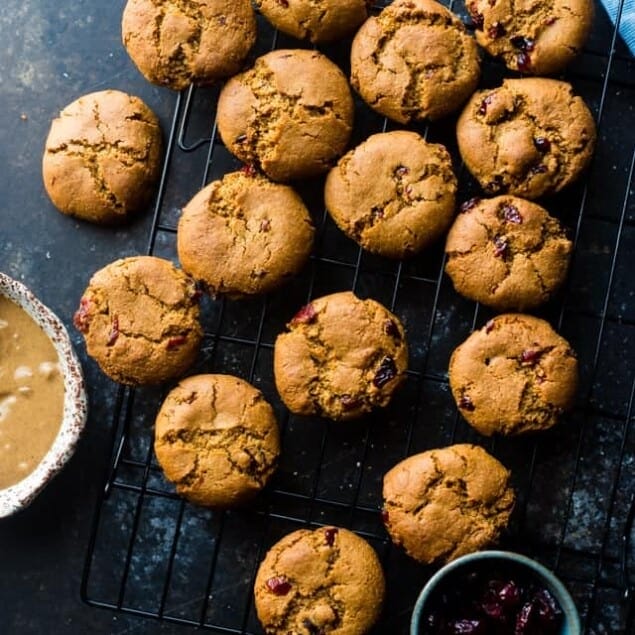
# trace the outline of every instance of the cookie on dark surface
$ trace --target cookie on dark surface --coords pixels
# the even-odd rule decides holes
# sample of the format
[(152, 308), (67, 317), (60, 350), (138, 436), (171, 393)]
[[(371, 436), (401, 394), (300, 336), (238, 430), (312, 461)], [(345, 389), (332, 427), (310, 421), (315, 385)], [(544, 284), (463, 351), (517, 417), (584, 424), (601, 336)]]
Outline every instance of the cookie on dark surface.
[(405, 377), (408, 361), (408, 352), (404, 330), (398, 318), (375, 300), (360, 300), (352, 292), (341, 292), (316, 299), (301, 309), (287, 326), (289, 330), (276, 338), (274, 353), (274, 372), (276, 386), (282, 399), (291, 412), (304, 415), (318, 414), (336, 420), (347, 420), (357, 418), (377, 407), (386, 406)]
[(249, 0), (197, 0), (184, 2), (180, 0), (128, 0), (123, 13), (122, 26), (122, 37), (124, 45), (133, 62), (149, 82), (176, 90), (181, 90), (192, 84), (208, 84), (239, 72), (256, 39), (256, 23), (254, 11)]
[(522, 314), (502, 314), (489, 321), (479, 330), (474, 332), (453, 352), (449, 367), (449, 381), (453, 396), (462, 415), (473, 428), (488, 437), (494, 434), (514, 435), (545, 430), (555, 425), (563, 413), (572, 407), (578, 384), (578, 364), (576, 356), (568, 342), (554, 331), (547, 321), (531, 316)]
[(221, 294), (236, 298), (269, 292), (298, 272), (308, 259), (312, 247), (314, 231), (310, 216), (300, 197), (288, 186), (275, 183), (252, 170), (245, 170), (227, 174), (220, 180), (212, 182), (197, 194), (185, 207), (179, 222), (177, 236), (178, 256), (184, 270), (203, 283), (212, 295)]
[(591, 161), (596, 139), (596, 129), (593, 117), (583, 100), (574, 94), (571, 85), (566, 82), (544, 78), (504, 79), (502, 86), (477, 92), (466, 105), (457, 122), (457, 137), (460, 153), (468, 169), (488, 194), (508, 193), (530, 199), (558, 192), (576, 180)]
[(325, 201), (328, 210), (338, 226), (344, 233), (370, 252), (393, 258), (402, 258), (416, 253), (436, 240), (448, 227), (453, 217), (457, 184), (450, 156), (444, 146), (427, 142), (415, 132), (396, 131), (373, 135), (345, 155), (329, 173), (325, 187)]
[(141, 99), (115, 90), (105, 90), (82, 96), (67, 106), (52, 123), (46, 142), (42, 165), (44, 185), (52, 202), (62, 213), (99, 224), (112, 224), (128, 220), (132, 215), (143, 210), (151, 200), (160, 171), (162, 156), (162, 136), (158, 118)]
[(251, 69), (230, 79), (221, 92), (218, 104), (218, 128), (223, 141), (229, 150), (241, 160), (261, 170), (274, 181), (284, 182), (315, 176), (328, 170), (345, 150), (351, 134), (353, 121), (353, 103), (348, 83), (342, 71), (325, 56), (317, 51), (294, 49), (290, 50), (276, 50), (257, 59)]
[(354, 39), (351, 54), (351, 84), (369, 106), (381, 114), (400, 123), (407, 123), (424, 119), (436, 120), (456, 111), (476, 89), (480, 74), (480, 64), (476, 42), (467, 32), (462, 22), (441, 4), (432, 0), (396, 0), (383, 10), (379, 16), (369, 18), (358, 31)]
[(510, 472), (497, 460), (479, 446), (468, 444), (457, 445), (431, 450), (411, 456), (397, 464), (384, 476), (383, 489), (384, 506), (382, 516), (387, 530), (393, 542), (403, 547), (412, 558), (424, 564), (440, 561), (447, 562), (465, 554), (480, 550), (497, 541), (508, 523), (515, 501), (515, 494), (511, 485)]
[(531, 0), (516, 0), (512, 2), (492, 2), (488, 0), (468, 0), (466, 5), (474, 22), (477, 42), (491, 55), (501, 58), (509, 69), (527, 74), (542, 75), (559, 72), (579, 54), (590, 32), (594, 11), (592, 0), (553, 0), (546, 2)]
[(313, 530), (301, 529), (288, 534), (271, 547), (259, 567), (254, 584), (255, 608), (265, 632), (269, 635), (292, 633), (296, 635), (314, 635), (319, 632), (346, 635), (363, 635), (369, 631), (380, 614), (385, 593), (385, 583), (382, 568), (374, 549), (362, 538), (343, 528), (327, 526)]
[(242, 379), (228, 375), (207, 374), (188, 377), (171, 390), (162, 404), (156, 419), (154, 447), (157, 459), (168, 480), (175, 483), (177, 492), (195, 504), (216, 507), (232, 507), (243, 503), (251, 498), (263, 488), (275, 470), (280, 449), (278, 427), (272, 408), (258, 390)]
[(489, 199), (472, 199), (463, 204), (448, 234), (446, 242), (446, 273), (450, 276), (457, 292), (468, 298), (482, 303), (499, 311), (515, 310), (521, 311), (536, 307), (548, 301), (563, 283), (566, 277), (573, 246), (560, 222), (539, 205), (517, 197), (504, 195)]
[(203, 334), (199, 321), (198, 291), (193, 280), (167, 260), (150, 256), (138, 256), (118, 260), (97, 271), (92, 277), (74, 316), (74, 324), (84, 337), (88, 354), (95, 359), (104, 373), (117, 382), (130, 385), (156, 384), (181, 376), (196, 358)]

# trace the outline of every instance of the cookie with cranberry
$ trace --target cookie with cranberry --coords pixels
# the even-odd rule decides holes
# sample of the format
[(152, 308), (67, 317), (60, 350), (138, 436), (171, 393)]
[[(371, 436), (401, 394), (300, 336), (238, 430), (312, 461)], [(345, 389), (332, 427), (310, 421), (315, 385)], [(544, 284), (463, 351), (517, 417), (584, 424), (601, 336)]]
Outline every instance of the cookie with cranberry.
[(532, 0), (517, 0), (513, 2), (484, 0), (468, 0), (467, 6), (476, 27), (475, 33), (477, 41), (488, 53), (503, 60), (509, 69), (535, 75), (553, 74), (563, 70), (581, 50), (590, 32), (594, 11), (592, 0), (553, 0), (549, 2), (536, 2)]
[(267, 635), (292, 633), (296, 635), (314, 635), (318, 633), (338, 633), (349, 635), (363, 635), (370, 631), (380, 614), (385, 593), (385, 582), (381, 565), (374, 549), (363, 539), (352, 532), (342, 528), (327, 526), (313, 530), (301, 529), (288, 534), (271, 547), (260, 565), (255, 579), (254, 590), (256, 613)]
[(383, 489), (384, 506), (382, 515), (385, 526), (393, 542), (403, 547), (412, 558), (424, 564), (440, 561), (447, 562), (465, 554), (480, 550), (497, 541), (508, 523), (515, 501), (515, 495), (509, 472), (501, 463), (479, 446), (468, 444), (459, 444), (443, 448), (431, 450), (411, 456), (396, 465), (384, 476)]
[(138, 385), (160, 383), (182, 375), (196, 358), (203, 333), (199, 320), (198, 292), (193, 280), (167, 260), (148, 255), (117, 260), (98, 271), (93, 275), (81, 299), (79, 307), (74, 316), (74, 324), (84, 336), (87, 352), (97, 362), (104, 373), (121, 384)]
[(466, 105), (457, 122), (457, 138), (460, 153), (468, 169), (488, 194), (511, 194), (531, 199), (558, 192), (575, 181), (590, 163), (596, 140), (596, 127), (592, 114), (582, 99), (574, 94), (571, 85), (566, 82), (544, 78), (504, 79), (502, 86), (477, 92)]
[(319, 415), (337, 420), (347, 420), (359, 417), (375, 408), (387, 406), (395, 391), (404, 380), (408, 362), (408, 350), (403, 327), (398, 318), (376, 301), (359, 299), (352, 292), (341, 292), (316, 299), (301, 309), (286, 326), (288, 330), (277, 337), (274, 350), (274, 371), (276, 387), (282, 399), (291, 412), (303, 415)]
[(490, 199), (472, 199), (463, 204), (448, 234), (446, 242), (446, 272), (450, 277), (457, 292), (468, 298), (482, 303), (499, 311), (514, 310), (521, 311), (536, 307), (549, 300), (565, 280), (573, 246), (560, 222), (539, 205), (517, 197), (503, 195)]
[(532, 316), (521, 314), (503, 314), (494, 318), (479, 330), (472, 333), (452, 354), (449, 367), (449, 380), (452, 393), (460, 412), (470, 425), (483, 435), (490, 436), (494, 434), (511, 435), (540, 431), (553, 427), (560, 419), (562, 414), (573, 406), (578, 382), (578, 364), (576, 356), (569, 343), (554, 331), (548, 322)]

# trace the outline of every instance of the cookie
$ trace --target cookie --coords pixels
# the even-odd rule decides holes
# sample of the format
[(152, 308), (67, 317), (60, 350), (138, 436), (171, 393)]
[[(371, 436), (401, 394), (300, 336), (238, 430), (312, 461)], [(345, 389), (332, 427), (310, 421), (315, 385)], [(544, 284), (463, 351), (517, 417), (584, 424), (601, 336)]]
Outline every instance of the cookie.
[(468, 298), (482, 303), (499, 311), (514, 310), (521, 311), (537, 307), (550, 299), (565, 280), (573, 246), (561, 224), (539, 205), (517, 197), (503, 195), (490, 199), (472, 199), (464, 203), (448, 234), (445, 249), (447, 258), (445, 270), (451, 279), (457, 292)]
[(198, 291), (193, 280), (167, 260), (149, 256), (140, 256), (117, 260), (98, 271), (93, 275), (81, 299), (79, 307), (74, 316), (74, 325), (84, 336), (88, 354), (96, 360), (104, 373), (121, 384), (138, 385), (159, 383), (182, 375), (196, 358), (203, 333), (199, 321)]
[(402, 258), (416, 253), (434, 241), (447, 229), (453, 217), (457, 184), (449, 154), (443, 145), (428, 143), (415, 132), (395, 131), (374, 135), (345, 155), (329, 173), (325, 187), (326, 207), (340, 229), (348, 236), (370, 252), (392, 258)]
[(487, 322), (484, 327), (470, 335), (452, 354), (449, 369), (449, 381), (453, 396), (462, 415), (473, 428), (487, 436), (495, 434), (514, 435), (548, 429), (557, 423), (562, 413), (572, 407), (578, 383), (578, 365), (576, 356), (567, 341), (556, 333), (546, 321), (532, 316), (520, 314), (502, 314)]
[(342, 528), (327, 526), (315, 530), (303, 529), (292, 532), (273, 545), (259, 566), (254, 585), (255, 606), (258, 617), (267, 635), (292, 633), (296, 635), (314, 635), (318, 633), (329, 633), (345, 635), (362, 635), (368, 632), (380, 614), (385, 592), (385, 583), (382, 568), (374, 549), (363, 539), (352, 532)]
[(307, 39), (314, 43), (327, 42), (346, 37), (356, 29), (368, 16), (368, 9), (371, 2), (367, 0), (323, 0), (319, 2), (312, 0), (256, 0), (256, 5), (264, 16), (279, 30), (298, 39)]
[(480, 74), (480, 65), (476, 42), (468, 34), (462, 22), (446, 8), (433, 0), (396, 0), (375, 17), (369, 18), (358, 31), (353, 42), (351, 54), (351, 83), (367, 104), (382, 115), (401, 123), (425, 119), (436, 120), (456, 111), (476, 89)]
[(459, 151), (467, 167), (486, 192), (493, 194), (507, 193), (531, 199), (560, 191), (577, 179), (591, 161), (596, 139), (595, 123), (589, 109), (581, 98), (574, 95), (571, 85), (566, 82), (545, 78), (504, 79), (502, 86), (477, 92), (470, 100), (459, 117), (457, 131)]
[(155, 84), (180, 91), (191, 84), (209, 84), (218, 79), (228, 77), (238, 72), (256, 40), (256, 24), (255, 15), (249, 0), (200, 0), (184, 2), (180, 0), (128, 0), (123, 13), (122, 26), (122, 37), (124, 45), (133, 62), (146, 79)]
[(468, 444), (457, 445), (431, 450), (411, 456), (396, 465), (384, 476), (383, 487), (384, 505), (382, 515), (387, 530), (393, 542), (403, 547), (412, 558), (424, 564), (440, 561), (447, 562), (465, 554), (480, 550), (498, 541), (501, 533), (507, 526), (515, 501), (515, 494), (510, 481), (510, 472), (497, 460), (479, 446)]
[(351, 134), (353, 119), (353, 103), (347, 81), (340, 69), (321, 53), (311, 50), (276, 50), (257, 59), (251, 69), (229, 80), (221, 92), (218, 104), (218, 127), (222, 140), (230, 151), (241, 160), (260, 169), (273, 180), (282, 182), (314, 176), (327, 171), (345, 150)]
[(589, 34), (594, 12), (592, 0), (552, 0), (548, 1), (520, 0), (513, 2), (492, 2), (488, 0), (468, 0), (467, 8), (474, 22), (477, 42), (491, 55), (501, 58), (509, 69), (527, 74), (542, 75), (560, 72), (579, 53)]
[(266, 401), (261, 392), (242, 379), (228, 375), (207, 374), (188, 377), (180, 382), (166, 397), (156, 418), (154, 446), (157, 459), (167, 479), (175, 484), (177, 492), (195, 504), (216, 507), (231, 507), (244, 503), (260, 491), (275, 471), (280, 450), (279, 431), (272, 407)]
[(96, 223), (110, 224), (127, 220), (131, 215), (142, 210), (150, 203), (160, 171), (162, 158), (162, 138), (159, 121), (150, 108), (139, 98), (114, 90), (105, 90), (82, 96), (64, 108), (52, 123), (46, 142), (42, 165), (44, 186), (53, 204), (62, 213)]
[(178, 225), (177, 240), (178, 256), (184, 270), (202, 283), (212, 295), (224, 294), (233, 299), (271, 291), (300, 270), (309, 257), (313, 242), (314, 231), (310, 216), (300, 197), (290, 187), (274, 183), (251, 169), (227, 174), (220, 180), (210, 183), (193, 198), (184, 209)]
[(317, 299), (302, 308), (287, 325), (288, 331), (279, 335), (274, 347), (274, 372), (276, 386), (283, 401), (291, 412), (303, 415), (317, 414), (336, 420), (354, 419), (378, 407), (384, 407), (389, 403), (394, 392), (404, 379), (408, 361), (408, 352), (404, 330), (398, 318), (373, 299), (361, 300), (351, 292), (340, 292)]

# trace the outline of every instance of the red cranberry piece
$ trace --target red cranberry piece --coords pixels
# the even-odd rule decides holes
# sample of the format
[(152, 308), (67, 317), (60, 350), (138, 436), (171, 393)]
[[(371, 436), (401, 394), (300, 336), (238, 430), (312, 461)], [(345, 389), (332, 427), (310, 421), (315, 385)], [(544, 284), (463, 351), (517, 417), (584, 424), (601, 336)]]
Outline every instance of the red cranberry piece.
[(399, 341), (401, 340), (401, 335), (398, 328), (396, 324), (393, 320), (386, 320), (384, 323), (384, 332), (391, 337)]
[(496, 236), (494, 239), (494, 246), (495, 244), (494, 254), (496, 257), (505, 258), (507, 254), (509, 245), (506, 238), (502, 236)]
[(487, 627), (484, 621), (480, 619), (461, 619), (450, 623), (448, 632), (454, 635), (486, 635), (487, 631)]
[(381, 516), (382, 520), (386, 525), (389, 521), (389, 513), (386, 509), (382, 509), (381, 512)]
[(534, 596), (534, 603), (537, 608), (539, 622), (542, 627), (550, 630), (545, 630), (545, 632), (557, 632), (557, 628), (560, 624), (562, 617), (562, 612), (551, 593), (545, 589), (539, 589)]
[(291, 322), (292, 325), (301, 324), (309, 324), (314, 322), (317, 317), (317, 313), (313, 305), (314, 304), (309, 303), (300, 309), (292, 319)]
[(354, 409), (361, 405), (360, 400), (353, 397), (347, 394), (340, 395), (340, 401), (344, 410), (349, 411)]
[(119, 335), (119, 325), (118, 316), (115, 314), (113, 317), (111, 324), (111, 330), (107, 342), (107, 346), (111, 346), (114, 345)]
[(539, 349), (527, 349), (522, 351), (520, 358), (521, 365), (526, 366), (532, 366), (536, 364), (543, 353), (543, 351)]
[(506, 31), (502, 23), (497, 21), (493, 23), (493, 24), (488, 30), (488, 36), (492, 39), (497, 39), (505, 35)]
[(485, 115), (487, 113), (487, 109), (490, 103), (492, 102), (493, 98), (493, 94), (489, 94), (482, 100), (477, 112), (481, 115)]
[(288, 0), (277, 0), (278, 4), (280, 4), (282, 7), (287, 8), (289, 7), (289, 3)]
[(546, 153), (550, 150), (551, 144), (549, 140), (545, 137), (540, 136), (534, 138), (534, 144), (536, 149), (542, 153)]
[(286, 576), (282, 575), (280, 576), (276, 576), (271, 578), (266, 581), (266, 585), (270, 591), (276, 595), (280, 596), (284, 596), (290, 591), (291, 585)]
[(75, 326), (80, 332), (84, 333), (88, 332), (90, 323), (92, 317), (90, 313), (91, 302), (88, 298), (82, 297), (78, 308), (73, 317), (73, 322)]
[(502, 207), (503, 217), (505, 221), (516, 224), (522, 224), (523, 221), (522, 216), (519, 211), (516, 207), (512, 205), (507, 204)]
[(484, 22), (484, 16), (476, 10), (476, 5), (471, 4), (467, 7), (475, 27), (480, 30), (484, 29), (483, 28)]
[(166, 345), (167, 350), (171, 350), (183, 345), (187, 340), (186, 336), (182, 335), (180, 336), (176, 336), (169, 339)]
[(533, 602), (530, 601), (525, 603), (518, 614), (516, 620), (514, 632), (514, 635), (532, 635), (535, 631), (536, 614), (537, 612)]
[(522, 36), (516, 36), (509, 39), (514, 47), (521, 51), (525, 52), (529, 52), (534, 49), (535, 43), (533, 39)]
[(266, 232), (270, 231), (271, 225), (270, 221), (267, 219), (265, 219), (261, 221), (260, 226), (260, 231), (262, 232)]
[(460, 208), (460, 212), (463, 213), (467, 212), (473, 209), (479, 203), (481, 199), (478, 197), (472, 197), (461, 205)]
[(394, 361), (392, 357), (386, 355), (383, 359), (374, 377), (373, 383), (377, 388), (381, 388), (397, 376), (397, 369)]
[(480, 605), (481, 611), (491, 620), (495, 622), (502, 623), (506, 623), (506, 616), (502, 604), (495, 596), (491, 597), (488, 596), (488, 598), (482, 601)]
[(254, 177), (257, 173), (256, 169), (253, 165), (249, 164), (242, 166), (241, 171), (242, 173), (249, 177)]
[(488, 321), (485, 326), (485, 332), (488, 334), (493, 330), (495, 325), (495, 321), (492, 319)]
[(519, 604), (521, 600), (521, 594), (519, 588), (514, 581), (509, 581), (497, 590), (497, 594), (506, 611), (510, 611), (516, 608)]
[(336, 536), (338, 532), (338, 529), (334, 527), (328, 527), (330, 528), (326, 528), (324, 532), (325, 536), (325, 543), (329, 546), (333, 546), (335, 539)]
[(459, 408), (470, 412), (475, 410), (475, 406), (472, 401), (470, 397), (464, 394), (459, 400), (458, 404)]
[(546, 26), (549, 26), (555, 23), (558, 19), (557, 17), (553, 16), (549, 18), (544, 22), (545, 27)]
[(531, 59), (527, 52), (522, 51), (516, 55), (516, 62), (518, 70), (522, 72), (531, 72)]
[(395, 169), (395, 175), (401, 177), (402, 177), (406, 175), (411, 171), (405, 166), (401, 165)]

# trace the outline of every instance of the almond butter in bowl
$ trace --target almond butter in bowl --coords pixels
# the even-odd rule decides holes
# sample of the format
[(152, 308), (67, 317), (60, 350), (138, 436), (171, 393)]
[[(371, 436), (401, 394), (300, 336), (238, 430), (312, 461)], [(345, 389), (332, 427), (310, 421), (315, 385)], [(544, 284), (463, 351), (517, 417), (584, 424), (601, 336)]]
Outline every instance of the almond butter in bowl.
[(85, 390), (81, 369), (64, 326), (61, 321), (22, 284), (0, 272), (0, 517), (9, 515), (25, 507), (60, 469), (71, 455), (86, 419), (87, 407)]

